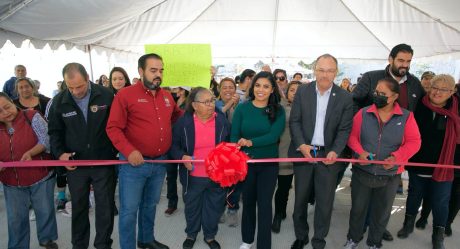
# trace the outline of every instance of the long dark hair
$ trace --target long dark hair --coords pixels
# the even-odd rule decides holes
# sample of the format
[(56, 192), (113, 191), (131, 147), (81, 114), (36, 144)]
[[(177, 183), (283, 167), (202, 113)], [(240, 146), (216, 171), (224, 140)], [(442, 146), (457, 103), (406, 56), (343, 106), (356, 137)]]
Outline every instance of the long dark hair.
[(125, 79), (125, 86), (123, 87), (131, 86), (130, 80), (128, 75), (126, 71), (121, 67), (114, 67), (111, 71), (109, 75), (109, 87), (113, 92), (115, 94), (119, 91), (115, 89), (112, 84), (112, 76), (113, 72), (118, 72), (122, 73), (122, 74)]
[(262, 71), (255, 75), (253, 79), (250, 87), (248, 93), (249, 98), (251, 101), (255, 99), (254, 90), (254, 88), (255, 84), (259, 78), (264, 78), (268, 79), (273, 88), (273, 92), (270, 94), (267, 106), (265, 109), (265, 113), (267, 114), (270, 121), (272, 123), (275, 121), (280, 108), (281, 108), (280, 103), (281, 98), (278, 86), (274, 78), (273, 74), (269, 72)]

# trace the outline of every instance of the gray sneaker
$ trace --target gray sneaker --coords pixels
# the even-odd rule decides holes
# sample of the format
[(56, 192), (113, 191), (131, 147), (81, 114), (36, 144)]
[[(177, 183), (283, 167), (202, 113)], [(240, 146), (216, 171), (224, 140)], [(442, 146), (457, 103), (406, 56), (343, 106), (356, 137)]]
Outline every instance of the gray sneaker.
[(227, 213), (227, 218), (226, 216), (227, 223), (229, 227), (234, 227), (238, 226), (238, 214), (236, 210), (228, 210)]
[(219, 222), (220, 224), (225, 223), (226, 219), (225, 214), (225, 212), (223, 212), (219, 220)]
[(354, 249), (358, 248), (358, 244), (354, 242), (352, 241), (354, 240), (349, 239), (344, 246), (343, 249)]

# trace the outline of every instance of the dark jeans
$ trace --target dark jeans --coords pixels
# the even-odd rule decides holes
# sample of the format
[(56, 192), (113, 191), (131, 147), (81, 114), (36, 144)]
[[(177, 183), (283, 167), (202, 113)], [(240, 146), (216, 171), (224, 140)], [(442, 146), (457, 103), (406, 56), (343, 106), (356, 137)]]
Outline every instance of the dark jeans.
[(225, 208), (220, 204), (224, 202), (226, 194), (225, 189), (221, 187), (206, 177), (197, 177), (189, 176), (189, 181), (188, 188), (184, 196), (185, 208), (186, 227), (185, 232), (189, 238), (195, 239), (201, 228), (203, 228), (203, 232), (205, 240), (213, 240), (218, 230), (218, 222)]
[[(294, 163), (295, 192), (295, 197), (294, 212), (293, 216), (295, 233), (296, 238), (302, 240), (308, 240), (309, 226), (307, 221), (308, 215), (308, 202), (311, 197), (313, 190), (316, 201), (316, 205), (314, 217), (314, 235), (312, 241), (312, 247), (320, 249), (325, 248), (326, 243), (325, 238), (328, 233), (330, 225), (337, 180), (339, 172), (343, 169), (343, 164), (324, 165), (323, 163), (312, 164)], [(317, 157), (325, 157), (324, 151), (320, 151)]]
[(449, 204), (449, 207), (448, 224), (454, 223), (453, 222), (458, 213), (460, 209), (460, 176), (456, 176), (458, 177), (455, 177), (453, 182), (451, 196)]
[(452, 186), (452, 182), (439, 182), (435, 181), (430, 177), (421, 177), (414, 173), (409, 173), (409, 191), (406, 203), (406, 214), (409, 215), (416, 216), (419, 208), (421, 204), (422, 199), (425, 193), (429, 190), (431, 194), (431, 203), (433, 219), (433, 226), (438, 226), (445, 227), (447, 223), (448, 216), (449, 210), (449, 203)]
[(256, 229), (256, 219), (257, 221), (257, 249), (271, 249), (271, 228), (272, 206), (272, 200), (277, 178), (279, 168), (278, 163), (259, 163), (257, 164), (249, 164), (246, 179), (243, 185), (243, 200), (242, 223), (242, 241), (249, 244), (253, 243)]
[(177, 208), (178, 199), (177, 190), (177, 184), (178, 168), (178, 164), (167, 164), (166, 168), (167, 174), (166, 180), (167, 182), (167, 190), (168, 208)]
[(102, 248), (111, 248), (112, 242), (111, 235), (113, 230), (114, 216), (114, 167), (101, 167), (79, 167), (73, 171), (68, 171), (67, 176), (68, 185), (72, 200), (72, 244), (74, 249), (85, 249), (89, 247), (90, 231), (90, 224), (88, 215), (89, 209), (89, 198), (90, 186), (92, 185), (94, 191), (96, 207), (95, 223), (96, 229), (96, 234), (94, 242), (94, 247), (99, 249)]
[(293, 174), (289, 175), (278, 175), (277, 189), (275, 195), (275, 214), (285, 217), (286, 215), (286, 210), (289, 194), (289, 190), (290, 190), (292, 186)]
[(227, 196), (226, 200), (227, 202), (226, 204), (228, 208), (228, 210), (232, 210), (235, 211), (239, 210), (240, 206), (239, 205), (240, 200), (243, 189), (244, 182), (238, 182), (238, 183), (234, 185), (231, 187), (227, 188)]
[[(369, 231), (367, 241), (367, 245), (381, 247), (383, 234), (390, 218), (393, 203), (396, 195), (396, 191), (398, 187), (401, 177), (400, 175), (388, 176), (378, 176), (370, 174), (354, 167), (352, 177), (352, 189), (351, 193), (352, 203), (349, 220), (349, 229), (347, 237), (357, 243), (362, 239), (364, 225), (367, 213), (370, 212), (370, 218)], [(370, 203), (372, 203), (372, 209), (369, 210)]]

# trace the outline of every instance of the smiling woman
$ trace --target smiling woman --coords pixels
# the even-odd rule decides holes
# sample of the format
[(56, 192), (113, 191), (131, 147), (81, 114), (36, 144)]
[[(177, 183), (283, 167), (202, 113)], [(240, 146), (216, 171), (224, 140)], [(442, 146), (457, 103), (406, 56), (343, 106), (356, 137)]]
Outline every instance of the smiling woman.
[[(280, 95), (277, 84), (271, 73), (261, 71), (253, 79), (249, 91), (249, 100), (237, 106), (232, 121), (231, 141), (239, 144), (244, 152), (253, 158), (274, 158), (278, 157), (278, 142), (285, 126), (285, 113), (284, 109), (280, 104)], [(272, 199), (276, 183), (279, 168), (277, 163), (262, 163), (258, 164), (248, 164), (248, 172), (243, 187), (242, 242), (240, 249), (247, 249), (251, 247), (254, 242), (256, 223), (257, 218), (257, 248), (267, 249), (271, 248), (271, 231)], [(256, 207), (258, 216), (256, 217)]]

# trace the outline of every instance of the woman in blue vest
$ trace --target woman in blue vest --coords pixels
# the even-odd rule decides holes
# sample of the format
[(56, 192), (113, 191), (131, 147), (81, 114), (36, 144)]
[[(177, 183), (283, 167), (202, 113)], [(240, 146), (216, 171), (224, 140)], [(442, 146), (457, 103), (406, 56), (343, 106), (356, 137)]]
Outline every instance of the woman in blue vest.
[[(356, 248), (363, 235), (364, 222), (371, 202), (377, 204), (370, 209), (370, 221), (367, 245), (371, 248), (380, 248), (382, 244), (382, 237), (390, 217), (392, 206), (404, 167), (394, 164), (394, 162), (406, 162), (419, 150), (421, 142), (420, 135), (416, 122), (412, 113), (400, 107), (397, 101), (399, 94), (399, 83), (392, 78), (384, 78), (378, 82), (373, 98), (373, 104), (360, 110), (354, 117), (352, 131), (349, 138), (348, 145), (359, 159), (369, 161), (369, 163), (353, 164), (352, 187), (352, 204), (349, 221), (349, 229), (345, 248), (350, 249)], [(386, 165), (372, 164), (371, 160), (388, 161)]]

